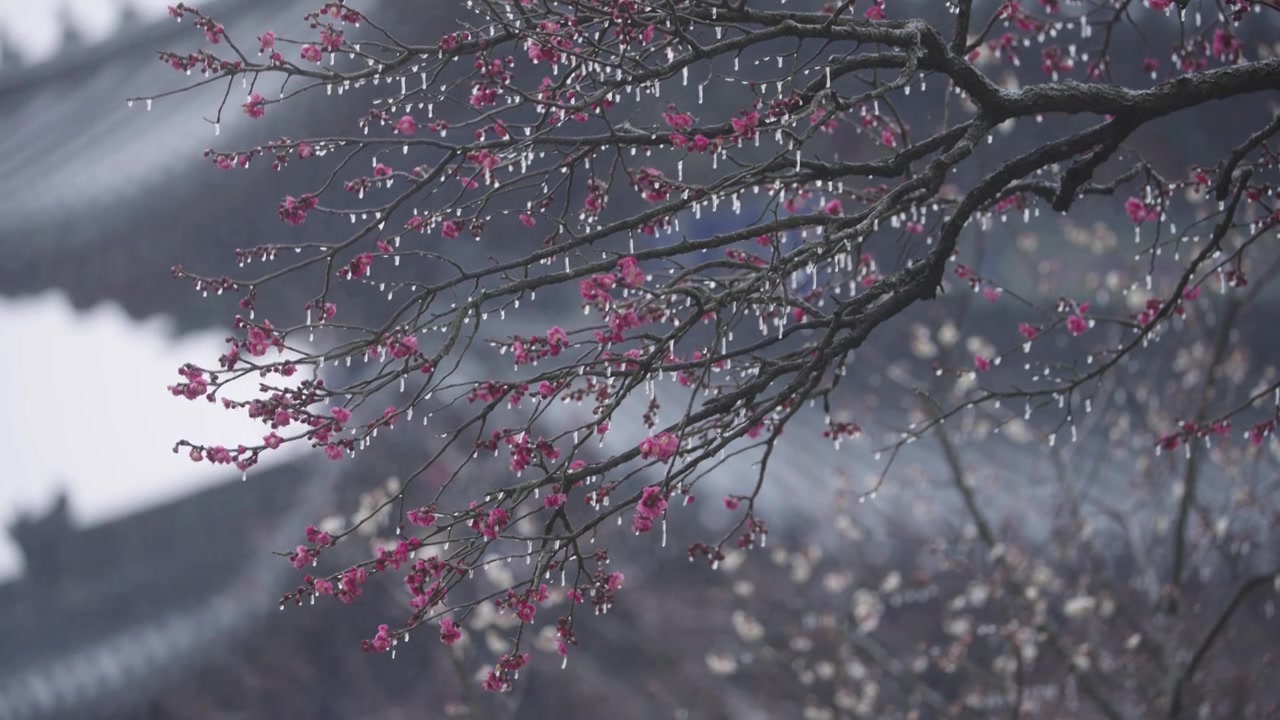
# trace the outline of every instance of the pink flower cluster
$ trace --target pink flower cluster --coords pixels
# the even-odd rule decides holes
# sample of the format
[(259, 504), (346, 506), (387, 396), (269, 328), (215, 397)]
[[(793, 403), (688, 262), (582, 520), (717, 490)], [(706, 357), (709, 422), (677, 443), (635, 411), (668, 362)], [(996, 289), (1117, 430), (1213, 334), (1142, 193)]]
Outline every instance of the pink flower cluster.
[(494, 669), (489, 672), (483, 684), (484, 689), (491, 692), (504, 692), (510, 690), (512, 685), (511, 680), (511, 675), (528, 663), (529, 653), (512, 655), (502, 655)]
[(519, 473), (526, 469), (536, 461), (539, 456), (545, 460), (555, 462), (560, 456), (560, 451), (549, 441), (539, 437), (537, 441), (531, 441), (527, 433), (522, 433), (518, 435), (505, 437), (505, 443), (509, 448), (511, 457), (510, 467), (513, 472)]
[(364, 652), (384, 652), (390, 649), (393, 643), (394, 635), (387, 624), (380, 624), (374, 638), (370, 640), (363, 640), (361, 645)]
[(189, 400), (193, 400), (206, 394), (208, 390), (208, 384), (203, 372), (188, 364), (178, 369), (178, 374), (187, 380), (186, 382), (178, 383), (168, 388), (172, 395), (176, 397), (185, 397)]
[(663, 173), (655, 168), (647, 167), (639, 170), (632, 179), (632, 183), (646, 201), (653, 203), (663, 202), (669, 198), (672, 185), (668, 182)]
[(451, 646), (462, 637), (462, 632), (452, 619), (447, 617), (441, 620), (441, 629), (440, 633), (441, 641), (446, 645)]
[(1135, 197), (1131, 197), (1126, 200), (1125, 207), (1126, 212), (1131, 220), (1135, 224), (1140, 224), (1150, 220), (1158, 219), (1160, 214), (1159, 209), (1150, 205)]
[(751, 139), (756, 136), (760, 118), (759, 113), (754, 110), (743, 112), (741, 117), (731, 119), (730, 121), (734, 131), (734, 135), (740, 139)]
[(436, 517), (436, 507), (434, 503), (425, 507), (416, 509), (412, 509), (406, 512), (406, 518), (411, 523), (420, 527), (427, 528), (434, 524)]
[(638, 261), (632, 255), (621, 259), (617, 266), (620, 282), (625, 286), (633, 288), (641, 287), (645, 283), (646, 279), (644, 272), (640, 269)]
[(531, 587), (523, 593), (518, 593), (508, 588), (505, 598), (496, 598), (494, 602), (499, 611), (511, 609), (523, 624), (533, 623), (537, 610), (536, 603), (545, 602), (549, 597), (548, 586), (544, 583), (535, 588)]
[(249, 328), (246, 338), (241, 344), (245, 352), (254, 357), (262, 357), (272, 346), (276, 347), (279, 352), (283, 352), (284, 346), (283, 340), (275, 335), (273, 325), (268, 321), (264, 320), (261, 326), (256, 325)]
[(375, 571), (384, 571), (388, 568), (397, 570), (410, 559), (411, 554), (423, 545), (417, 537), (399, 540), (395, 547), (390, 550), (379, 548), (374, 564)]
[[(336, 594), (339, 600), (346, 604), (351, 604), (362, 592), (362, 586), (368, 581), (368, 573), (363, 567), (353, 567), (344, 572), (339, 581), (338, 589)], [(320, 581), (316, 581), (316, 585), (318, 594), (329, 594), (326, 592), (321, 592)], [(328, 591), (332, 592), (331, 585)]]
[(485, 516), (477, 516), (470, 521), (469, 527), (479, 533), (488, 540), (496, 540), (501, 531), (505, 529), (510, 520), (508, 512), (502, 508), (494, 508)]
[(661, 114), (666, 123), (674, 130), (678, 132), (684, 132), (693, 126), (694, 120), (689, 114), (677, 112), (674, 105), (668, 104), (668, 111)]
[(446, 600), (447, 590), (444, 575), (448, 572), (459, 574), (467, 572), (460, 561), (451, 564), (434, 555), (428, 558), (417, 560), (405, 578), (405, 583), (411, 594), (410, 605), (418, 614), (437, 606)]
[(417, 336), (407, 332), (403, 334), (399, 333), (393, 333), (387, 340), (385, 346), (389, 355), (396, 359), (405, 359), (413, 357), (417, 355), (419, 346)]
[(636, 507), (632, 523), (632, 530), (638, 534), (647, 532), (652, 529), (654, 521), (660, 518), (665, 511), (668, 505), (666, 494), (662, 488), (657, 486), (650, 486), (643, 489), (641, 498)]
[(265, 113), (265, 100), (260, 94), (255, 92), (250, 95), (247, 102), (242, 105), (245, 114), (254, 119), (261, 118)]
[(661, 432), (656, 435), (648, 437), (639, 444), (639, 450), (643, 459), (657, 459), (663, 461), (670, 459), (678, 451), (680, 442), (677, 436), (669, 432)]
[(609, 293), (616, 284), (616, 276), (607, 273), (597, 275), (580, 281), (580, 294), (584, 301), (595, 303), (606, 303), (610, 298)]
[(700, 133), (691, 138), (679, 133), (671, 133), (669, 138), (673, 146), (680, 149), (689, 148), (696, 152), (702, 153), (717, 145), (717, 142), (710, 139)]
[(313, 196), (304, 194), (298, 199), (288, 195), (280, 204), (278, 210), (279, 217), (289, 224), (297, 226), (305, 223), (307, 212), (317, 206), (318, 200)]
[(566, 332), (558, 326), (554, 326), (548, 332), (546, 338), (536, 336), (526, 339), (516, 336), (510, 346), (514, 356), (515, 364), (519, 366), (530, 364), (548, 356), (554, 357), (559, 355), (562, 350), (570, 346)]

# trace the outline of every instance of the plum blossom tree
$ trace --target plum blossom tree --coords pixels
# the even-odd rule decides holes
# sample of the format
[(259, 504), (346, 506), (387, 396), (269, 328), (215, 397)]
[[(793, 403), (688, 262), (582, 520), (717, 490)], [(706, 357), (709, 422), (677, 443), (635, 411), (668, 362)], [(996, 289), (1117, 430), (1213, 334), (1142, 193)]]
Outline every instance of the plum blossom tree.
[[(735, 519), (727, 533), (690, 543), (686, 556), (717, 566), (735, 552), (767, 545), (764, 504), (777, 452), (800, 433), (821, 437), (835, 467), (859, 447), (879, 461), (879, 472), (848, 495), (866, 501), (894, 479), (893, 463), (916, 441), (936, 435), (989, 566), (1010, 596), (1032, 595), (1031, 566), (1010, 554), (973, 496), (955, 428), (1022, 428), (1058, 457), (1090, 427), (1101, 442), (1192, 466), (1214, 446), (1255, 464), (1274, 450), (1280, 383), (1259, 361), (1234, 382), (1247, 393), (1205, 392), (1178, 418), (1164, 407), (1110, 436), (1093, 419), (1115, 410), (1117, 377), (1189, 349), (1213, 333), (1212, 362), (1184, 363), (1211, 376), (1241, 344), (1237, 310), (1262, 305), (1275, 260), (1279, 58), (1249, 37), (1274, 33), (1280, 7), (1269, 0), (975, 0), (806, 3), (796, 0), (471, 0), (458, 26), (412, 38), (343, 2), (324, 4), (293, 29), (263, 27), (256, 38), (234, 38), (213, 16), (179, 3), (169, 13), (205, 35), (202, 50), (160, 53), (160, 60), (200, 79), (146, 101), (212, 84), (226, 88), (213, 122), (233, 113), (264, 123), (303, 93), (355, 95), (366, 108), (358, 118), (334, 118), (335, 134), (205, 152), (221, 170), (314, 165), (314, 185), (282, 188), (280, 239), (237, 251), (244, 277), (209, 277), (175, 267), (197, 290), (240, 297), (227, 352), (214, 363), (184, 365), (172, 394), (216, 403), (264, 423), (260, 445), (231, 447), (179, 441), (192, 460), (251, 468), (268, 451), (303, 444), (337, 462), (357, 462), (381, 433), (419, 435), (420, 465), (354, 523), (305, 529), (306, 542), (283, 554), (306, 575), (281, 602), (356, 601), (366, 583), (390, 574), (408, 587), (403, 608), (364, 643), (369, 652), (393, 651), (416, 629), (431, 626), (447, 646), (464, 637), (465, 619), (485, 604), (517, 618), (509, 648), (491, 663), (483, 687), (508, 691), (530, 658), (528, 631), (549, 626), (566, 660), (584, 615), (605, 613), (629, 588), (608, 559), (652, 535), (665, 546), (668, 522), (734, 467), (751, 467), (750, 477), (716, 502)], [(1156, 693), (1092, 706), (1116, 718), (1139, 706), (1178, 716), (1203, 658), (1170, 650), (1156, 659), (1174, 680)], [(1189, 470), (1175, 517), (1161, 603), (1177, 603), (1200, 496)], [(1201, 156), (1172, 163), (1159, 137), (1170, 121), (1230, 116)], [(388, 516), (396, 538), (356, 564), (314, 571), (366, 521)], [(901, 413), (865, 402), (882, 388), (864, 368), (900, 355), (921, 366), (889, 376), (919, 403)], [(999, 328), (938, 353), (911, 352), (978, 310), (998, 320)], [(1092, 679), (1088, 639), (1057, 633), (1061, 671)], [(1023, 649), (1050, 626), (1032, 601), (1000, 635)], [(524, 569), (496, 594), (471, 583), (476, 571), (513, 562)], [(307, 226), (328, 216), (351, 221), (352, 231), (339, 242), (314, 241)], [(1033, 676), (1034, 652), (999, 653), (1000, 678)], [(854, 625), (865, 632), (880, 600), (871, 593), (854, 600)], [(279, 309), (272, 298), (305, 279), (306, 303)], [(1078, 225), (1083, 220), (1129, 225), (1133, 240)], [(945, 710), (948, 702), (931, 690), (909, 694)], [(1030, 231), (1054, 220), (1064, 224), (1051, 240)], [(1252, 593), (1270, 586), (1265, 573), (1240, 586)], [(1073, 614), (1100, 601), (1081, 590)], [(552, 605), (564, 608), (553, 622), (538, 614)], [(993, 262), (994, 246), (1018, 261)]]

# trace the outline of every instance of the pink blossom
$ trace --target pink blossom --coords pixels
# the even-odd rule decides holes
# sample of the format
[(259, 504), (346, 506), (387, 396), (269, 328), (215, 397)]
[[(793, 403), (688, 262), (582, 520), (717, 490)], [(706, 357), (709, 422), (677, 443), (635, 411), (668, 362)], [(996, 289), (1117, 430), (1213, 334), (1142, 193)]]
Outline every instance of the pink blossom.
[(826, 203), (823, 208), (823, 212), (829, 215), (838, 216), (843, 214), (842, 202), (838, 198), (834, 198)]
[(1152, 207), (1135, 197), (1131, 197), (1126, 200), (1125, 207), (1127, 213), (1133, 223), (1138, 224), (1154, 219), (1158, 218), (1159, 214), (1158, 209)]
[(322, 52), (318, 46), (311, 44), (306, 44), (301, 49), (300, 54), (303, 60), (319, 63), (322, 59)]
[(306, 536), (309, 542), (321, 547), (328, 547), (333, 545), (334, 541), (331, 535), (327, 532), (319, 530), (313, 525), (309, 525), (306, 530)]
[(667, 124), (675, 130), (682, 132), (692, 127), (694, 120), (689, 114), (674, 112), (664, 112), (662, 115)]
[(367, 652), (384, 652), (389, 650), (392, 645), (392, 634), (388, 625), (383, 624), (378, 626), (378, 631), (373, 639), (362, 641), (362, 648)]
[(482, 520), (477, 519), (475, 526), (486, 539), (493, 540), (497, 538), (500, 533), (507, 525), (509, 521), (509, 516), (506, 510), (502, 508), (495, 508), (489, 512), (488, 517)]
[(992, 302), (996, 301), (1001, 296), (1001, 289), (996, 287), (987, 286), (982, 291), (983, 297)]
[(368, 575), (367, 571), (361, 567), (352, 567), (343, 573), (339, 581), (339, 588), (337, 592), (338, 599), (347, 604), (352, 603), (356, 597), (362, 594), (362, 585), (367, 581)]
[(260, 53), (273, 48), (276, 40), (276, 35), (274, 31), (268, 31), (259, 37), (260, 45)]
[(300, 225), (305, 222), (308, 210), (315, 208), (317, 204), (317, 199), (309, 195), (304, 195), (299, 198), (288, 196), (278, 205), (278, 214), (281, 219), (291, 225)]
[(328, 458), (335, 461), (342, 459), (343, 453), (341, 448), (336, 445), (327, 445), (325, 448), (325, 452)]
[(497, 155), (487, 150), (482, 150), (477, 152), (469, 153), (466, 158), (480, 167), (487, 173), (491, 173), (500, 164), (501, 160)]
[(519, 216), (520, 221), (525, 227), (530, 228), (534, 227), (536, 223), (535, 218), (527, 213), (521, 213)]
[(207, 40), (212, 44), (219, 44), (221, 39), (225, 34), (225, 30), (223, 24), (216, 24), (211, 27), (207, 27), (204, 32)]
[(889, 128), (885, 128), (881, 134), (881, 141), (885, 146), (892, 147), (896, 147), (896, 137), (894, 131)]
[(311, 550), (303, 545), (299, 545), (291, 555), (290, 560), (291, 564), (297, 569), (303, 569), (311, 560)]
[(450, 647), (462, 637), (461, 631), (451, 618), (446, 618), (441, 619), (441, 632), (440, 630), (441, 641)]
[(731, 124), (736, 135), (744, 139), (750, 139), (755, 137), (757, 128), (759, 124), (759, 113), (754, 110), (744, 113), (742, 117), (731, 119)]
[(392, 337), (387, 344), (388, 351), (393, 358), (398, 359), (404, 359), (410, 357), (418, 352), (418, 340), (416, 336), (410, 334), (401, 336), (397, 335)]
[(300, 142), (297, 146), (297, 154), (300, 159), (306, 159), (312, 156), (314, 152), (314, 149), (312, 145), (306, 142)]
[(1074, 314), (1068, 317), (1066, 325), (1068, 330), (1072, 335), (1077, 336), (1083, 333), (1087, 330), (1088, 326), (1086, 319), (1078, 314)]
[(406, 518), (413, 524), (425, 528), (430, 527), (436, 521), (436, 516), (432, 506), (430, 507), (410, 510), (406, 512)]
[(345, 424), (351, 419), (351, 414), (349, 410), (341, 407), (336, 407), (331, 410), (331, 413), (335, 420), (340, 424)]
[(1039, 329), (1036, 327), (1027, 323), (1019, 323), (1018, 330), (1023, 338), (1029, 341), (1034, 339), (1039, 334)]
[(271, 449), (277, 449), (282, 443), (283, 439), (280, 435), (273, 431), (263, 437), (264, 444)]
[(346, 270), (352, 278), (358, 279), (367, 275), (373, 262), (373, 256), (369, 253), (359, 253), (351, 262)]
[(265, 113), (265, 100), (260, 94), (255, 92), (250, 95), (247, 102), (242, 105), (245, 114), (254, 119), (261, 118)]
[(551, 349), (552, 356), (557, 355), (560, 349), (569, 346), (570, 342), (565, 331), (558, 326), (554, 326), (547, 331), (547, 342)]
[(877, 21), (883, 20), (885, 18), (884, 7), (884, 0), (874, 0), (873, 4), (865, 11), (865, 16), (868, 20)]
[(552, 493), (545, 496), (543, 503), (545, 508), (554, 509), (562, 507), (567, 502), (567, 494), (561, 493)]
[(320, 31), (320, 37), (324, 50), (333, 53), (339, 50), (343, 42), (344, 37), (342, 33), (327, 28)]
[(410, 115), (404, 115), (394, 125), (395, 130), (398, 134), (405, 135), (412, 135), (416, 132), (417, 126), (414, 118)]
[(1224, 60), (1234, 59), (1239, 54), (1241, 47), (1240, 41), (1223, 28), (1219, 28), (1214, 31), (1212, 46), (1213, 50), (1213, 55)]
[(447, 220), (442, 224), (441, 231), (442, 236), (446, 239), (456, 239), (459, 235), (461, 228), (461, 223), (454, 220)]
[(991, 361), (980, 355), (975, 355), (973, 360), (974, 360), (975, 369), (980, 372), (989, 370), (991, 366)]
[(661, 517), (668, 504), (665, 493), (660, 486), (650, 486), (643, 489), (641, 498), (636, 507), (632, 522), (632, 530), (638, 534), (650, 531), (654, 521)]
[[(505, 674), (491, 670), (482, 684), (482, 686), (486, 691), (493, 692), (504, 692), (510, 688), (510, 682), (506, 679)], [(532, 43), (531, 46), (537, 45)]]
[(725, 508), (731, 511), (739, 509), (740, 504), (740, 500), (732, 496), (726, 496), (723, 500)]
[(639, 287), (643, 285), (645, 281), (645, 274), (640, 270), (638, 262), (634, 257), (629, 256), (621, 259), (617, 266), (621, 283), (629, 287)]
[(649, 436), (638, 445), (643, 459), (655, 458), (665, 462), (678, 451), (680, 442), (677, 436), (669, 432), (661, 432), (654, 436)]
[(522, 623), (532, 623), (535, 617), (537, 609), (536, 605), (527, 601), (520, 601), (516, 607), (516, 616), (520, 619)]

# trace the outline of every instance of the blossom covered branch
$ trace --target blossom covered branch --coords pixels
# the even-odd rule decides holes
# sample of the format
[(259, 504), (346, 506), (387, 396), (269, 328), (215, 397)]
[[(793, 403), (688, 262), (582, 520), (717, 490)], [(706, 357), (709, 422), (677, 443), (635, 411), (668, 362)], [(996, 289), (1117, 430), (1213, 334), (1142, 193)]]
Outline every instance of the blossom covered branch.
[[(292, 189), (278, 203), (282, 238), (237, 251), (246, 277), (206, 277), (177, 266), (173, 273), (203, 292), (236, 293), (242, 313), (218, 365), (184, 365), (173, 395), (214, 402), (259, 421), (268, 432), (255, 447), (177, 443), (193, 460), (249, 468), (281, 446), (307, 444), (336, 462), (359, 456), (383, 432), (420, 434), (421, 463), (368, 517), (393, 512), (396, 540), (362, 563), (304, 579), (286, 602), (331, 595), (350, 603), (373, 574), (399, 573), (409, 591), (404, 616), (380, 627), (365, 649), (385, 652), (421, 625), (438, 622), (443, 643), (453, 645), (468, 613), (488, 602), (521, 620), (511, 646), (493, 665), (484, 686), (505, 691), (527, 661), (522, 636), (546, 603), (568, 603), (554, 627), (561, 656), (574, 644), (580, 603), (605, 612), (624, 585), (602, 545), (612, 520), (640, 536), (658, 530), (729, 462), (755, 462), (754, 481), (723, 499), (737, 519), (730, 534), (689, 546), (688, 555), (719, 563), (728, 547), (760, 547), (768, 537), (761, 498), (770, 458), (793, 418), (820, 413), (821, 436), (837, 450), (870, 423), (848, 416), (853, 359), (920, 305), (966, 286), (992, 302), (1022, 301), (1001, 350), (984, 347), (963, 365), (936, 370), (971, 387), (936, 414), (881, 444), (892, 453), (952, 416), (1013, 401), (1044, 408), (1070, 430), (1108, 374), (1156, 341), (1171, 341), (1215, 276), (1224, 294), (1247, 286), (1246, 265), (1268, 257), (1259, 239), (1275, 233), (1273, 121), (1238, 139), (1228, 158), (1171, 180), (1132, 141), (1158, 120), (1245, 98), (1260, 104), (1280, 87), (1280, 59), (1251, 59), (1235, 37), (1267, 4), (1237, 0), (1203, 8), (1217, 19), (1179, 41), (1172, 63), (1113, 68), (1110, 49), (1129, 1), (953, 3), (948, 26), (922, 17), (895, 17), (893, 2), (790, 9), (785, 2), (479, 0), (465, 28), (412, 42), (341, 2), (307, 14), (298, 35), (267, 27), (251, 42), (233, 38), (214, 18), (181, 3), (170, 14), (204, 33), (207, 49), (159, 56), (177, 70), (245, 91), (244, 122), (268, 120), (303, 93), (356, 94), (365, 105), (353, 132), (205, 152), (220, 170), (314, 166), (314, 185)], [(1142, 306), (1099, 305), (1083, 297), (1039, 298), (1015, 277), (999, 278), (968, 266), (966, 237), (1004, 221), (1081, 208), (1116, 208), (1135, 228), (1138, 256), (1125, 252), (1124, 295)], [(288, 557), (300, 570), (322, 563), (363, 521), (345, 527), (314, 529)], [(312, 284), (305, 307), (259, 319), (259, 304), (299, 277)], [(473, 589), (473, 573), (523, 558), (528, 572), (496, 594)], [(1150, 440), (1168, 449), (1219, 432), (1225, 416)], [(1276, 431), (1268, 394), (1261, 392), (1229, 415), (1265, 413), (1252, 432), (1261, 440)], [(337, 242), (313, 241), (308, 229), (326, 215), (349, 221), (354, 231)], [(1042, 57), (1015, 88), (997, 77), (1035, 46)], [(1147, 0), (1142, 22), (1177, 27), (1177, 8)], [(1020, 352), (1029, 357), (1020, 375), (996, 366)], [(1042, 257), (1070, 261), (1072, 250), (1046, 242)], [(1024, 141), (1022, 127), (1048, 128), (1051, 140)], [(555, 325), (529, 308), (556, 307)], [(1065, 47), (1052, 43), (1070, 31), (1081, 39)], [(458, 248), (477, 242), (484, 260)], [(1052, 356), (1031, 352), (1056, 341)]]

